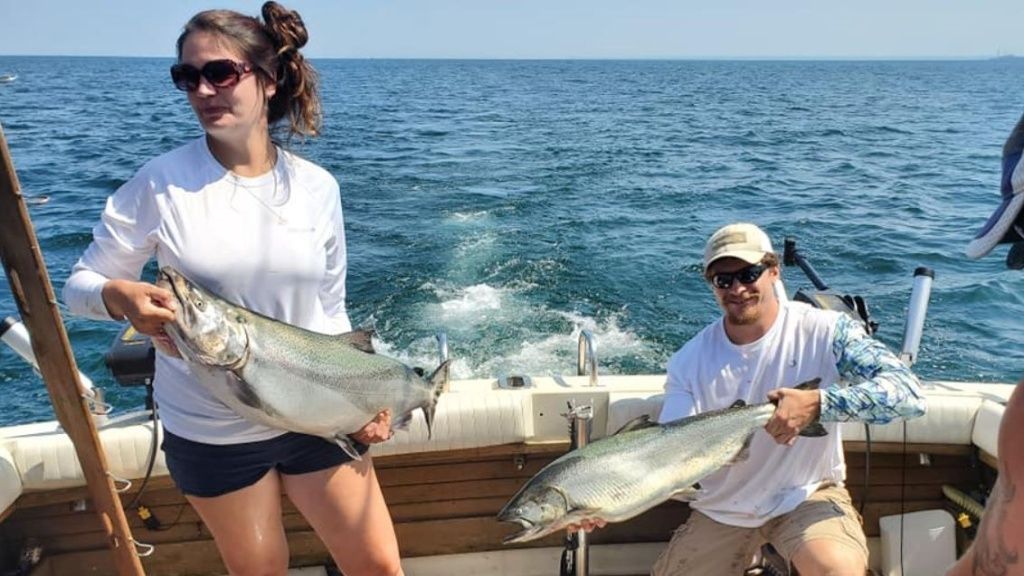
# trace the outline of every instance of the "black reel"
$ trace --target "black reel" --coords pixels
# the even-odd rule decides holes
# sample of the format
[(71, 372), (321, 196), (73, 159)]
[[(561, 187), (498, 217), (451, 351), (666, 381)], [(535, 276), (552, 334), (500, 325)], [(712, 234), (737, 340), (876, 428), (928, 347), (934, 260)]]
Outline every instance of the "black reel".
[(155, 349), (149, 336), (139, 333), (130, 324), (122, 328), (104, 357), (105, 362), (113, 377), (118, 384), (126, 387), (143, 385), (148, 386), (152, 384), (155, 368)]

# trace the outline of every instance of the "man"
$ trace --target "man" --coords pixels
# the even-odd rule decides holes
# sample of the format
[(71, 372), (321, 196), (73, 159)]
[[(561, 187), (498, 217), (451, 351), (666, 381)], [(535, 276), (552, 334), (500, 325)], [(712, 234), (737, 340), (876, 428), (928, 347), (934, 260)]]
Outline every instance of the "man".
[[(1024, 494), (1018, 493), (1024, 485), (1024, 454), (1010, 442), (1019, 442), (1024, 434), (1024, 380), (1017, 385), (1008, 402), (1002, 418), (998, 438), (998, 478), (986, 504), (985, 512), (972, 545), (954, 566), (947, 572), (947, 576), (1024, 576)], [(1002, 202), (966, 249), (967, 256), (980, 259), (1000, 243), (1017, 243), (1007, 259), (1007, 266), (1015, 267), (1013, 253), (1024, 246), (1020, 244), (1024, 239), (1024, 122), (1023, 115), (1003, 146), (1002, 187)]]
[[(854, 420), (877, 423), (923, 415), (926, 406), (917, 379), (895, 355), (867, 334), (860, 323), (844, 313), (816, 309), (802, 303), (780, 302), (773, 288), (780, 276), (779, 261), (766, 234), (754, 224), (725, 225), (711, 236), (704, 252), (704, 273), (724, 315), (685, 344), (669, 361), (665, 402), (659, 419), (663, 422), (732, 405), (737, 399), (754, 404), (768, 399), (778, 404), (772, 420), (752, 438), (748, 458), (725, 467), (701, 481), (701, 491), (688, 522), (678, 530), (652, 569), (655, 576), (694, 574), (741, 574), (763, 542), (770, 542), (801, 575), (865, 575), (869, 555), (860, 519), (843, 484), (846, 475), (844, 457), (837, 422)], [(801, 429), (816, 421), (825, 422), (829, 435), (819, 438), (796, 438)], [(797, 384), (820, 378), (820, 389), (796, 389)]]

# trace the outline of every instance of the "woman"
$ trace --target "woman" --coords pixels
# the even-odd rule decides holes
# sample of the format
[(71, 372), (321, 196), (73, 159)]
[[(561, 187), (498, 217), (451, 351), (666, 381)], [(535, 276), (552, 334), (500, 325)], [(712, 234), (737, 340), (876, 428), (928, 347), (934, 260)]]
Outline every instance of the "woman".
[[(309, 38), (300, 16), (271, 1), (262, 8), (263, 21), (231, 11), (200, 12), (187, 23), (177, 43), (177, 63), (170, 69), (174, 85), (185, 92), (205, 135), (151, 161), (109, 198), (93, 241), (74, 268), (63, 293), (70, 310), (96, 318), (128, 320), (139, 332), (153, 336), (158, 348), (154, 387), (165, 430), (163, 446), (171, 476), (210, 530), (230, 574), (286, 574), (289, 556), (281, 515), (280, 493), (282, 489), (313, 527), (345, 574), (401, 574), (396, 535), (369, 457), (354, 463), (339, 447), (320, 438), (273, 429), (244, 420), (207, 393), (162, 331), (163, 323), (173, 320), (175, 305), (169, 292), (139, 279), (144, 265), (154, 254), (160, 266), (171, 265), (231, 301), (284, 322), (328, 334), (351, 330), (345, 307), (346, 251), (338, 184), (327, 171), (278, 147), (271, 138), (271, 128), (285, 120), (289, 135), (316, 136), (321, 121), (316, 73), (299, 51)], [(364, 445), (390, 437), (390, 416), (384, 412), (352, 437)]]

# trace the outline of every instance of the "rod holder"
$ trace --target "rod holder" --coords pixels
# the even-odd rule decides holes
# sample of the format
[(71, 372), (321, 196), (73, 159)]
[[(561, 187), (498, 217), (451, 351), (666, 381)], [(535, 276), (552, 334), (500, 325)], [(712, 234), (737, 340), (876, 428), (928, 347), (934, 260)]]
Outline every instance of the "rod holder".
[[(32, 348), (30, 336), (26, 328), (22, 322), (7, 315), (0, 324), (0, 339), (26, 362), (38, 373), (39, 367)], [(102, 397), (97, 398), (97, 390), (90, 378), (80, 372), (78, 374), (81, 385), (81, 395), (91, 401), (96, 399), (102, 404)]]
[(934, 271), (925, 267), (918, 267), (914, 272), (914, 280), (904, 330), (904, 337), (900, 359), (908, 366), (912, 366), (917, 359), (932, 286), (934, 279)]

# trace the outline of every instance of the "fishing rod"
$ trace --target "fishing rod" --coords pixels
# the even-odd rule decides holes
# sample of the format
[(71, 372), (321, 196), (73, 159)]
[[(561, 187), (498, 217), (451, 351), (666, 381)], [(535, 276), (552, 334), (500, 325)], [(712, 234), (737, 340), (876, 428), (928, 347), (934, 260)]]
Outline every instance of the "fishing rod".
[(784, 241), (783, 264), (789, 267), (796, 266), (800, 268), (815, 287), (814, 291), (807, 291), (800, 289), (794, 294), (793, 300), (807, 303), (814, 307), (824, 309), (844, 312), (863, 325), (868, 335), (872, 335), (877, 331), (879, 324), (871, 318), (866, 301), (860, 295), (841, 295), (832, 290), (824, 281), (804, 255), (797, 249), (795, 237), (787, 236)]

